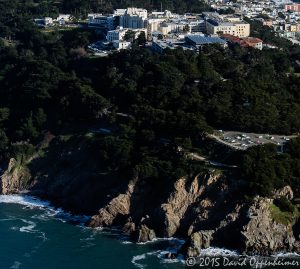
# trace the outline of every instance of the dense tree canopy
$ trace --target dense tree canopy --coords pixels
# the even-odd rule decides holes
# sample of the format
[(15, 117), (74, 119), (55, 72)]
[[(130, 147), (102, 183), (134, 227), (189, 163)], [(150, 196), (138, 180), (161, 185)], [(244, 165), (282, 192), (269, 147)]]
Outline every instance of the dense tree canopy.
[[(117, 52), (105, 58), (94, 58), (86, 52), (87, 44), (98, 39), (94, 32), (82, 29), (70, 29), (66, 31), (42, 31), (33, 24), (32, 18), (58, 11), (54, 7), (44, 2), (37, 5), (33, 2), (12, 0), (0, 3), (0, 160), (19, 154), (27, 154), (40, 143), (45, 133), (50, 132), (58, 135), (68, 131), (85, 133), (93, 129), (109, 128), (105, 134), (101, 133), (95, 137), (94, 146), (95, 155), (111, 171), (120, 171), (153, 180), (159, 185), (159, 178), (170, 179), (200, 170), (199, 166), (187, 160), (177, 147), (192, 148), (201, 140), (202, 135), (216, 128), (287, 134), (300, 132), (300, 96), (299, 92), (300, 78), (297, 73), (300, 52), (299, 47), (281, 43), (282, 50), (265, 49), (261, 51), (235, 45), (225, 49), (218, 46), (203, 47), (199, 54), (181, 49), (167, 50), (161, 56), (148, 49), (135, 45), (132, 50)], [(287, 154), (278, 155), (272, 146), (254, 148), (247, 151), (241, 164), (243, 177), (247, 179), (254, 193), (269, 195), (272, 190), (286, 183), (293, 185), (299, 194), (299, 140), (289, 143)], [(145, 42), (142, 35), (137, 42), (141, 45)]]
[(132, 6), (145, 8), (149, 10), (169, 10), (174, 11), (179, 13), (190, 12), (200, 12), (209, 10), (209, 6), (203, 1), (195, 0), (62, 0), (62, 9), (66, 12), (71, 12), (75, 14), (84, 14), (92, 10), (96, 12), (112, 12), (113, 9), (118, 8), (126, 8)]
[(250, 188), (247, 189), (247, 194), (257, 194), (265, 196), (270, 196), (275, 188), (276, 189), (281, 188), (286, 185), (290, 185), (298, 198), (300, 195), (300, 169), (300, 157), (299, 153), (300, 141), (299, 137), (293, 140), (292, 140), (287, 143), (287, 150), (285, 154), (277, 154), (276, 146), (268, 145), (258, 147), (254, 147), (250, 149), (245, 153), (241, 162), (241, 167), (242, 173), (247, 180)]

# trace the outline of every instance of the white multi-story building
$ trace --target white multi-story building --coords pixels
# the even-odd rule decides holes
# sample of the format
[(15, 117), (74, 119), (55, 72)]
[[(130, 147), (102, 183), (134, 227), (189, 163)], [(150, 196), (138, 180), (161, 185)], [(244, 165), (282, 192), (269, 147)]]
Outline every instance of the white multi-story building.
[(202, 32), (206, 31), (206, 24), (204, 20), (190, 20), (188, 23), (190, 33), (191, 32)]
[(108, 30), (112, 30), (116, 28), (115, 21), (116, 18), (113, 16), (105, 16), (101, 14), (89, 14), (88, 16), (88, 20), (89, 26), (93, 26), (100, 27), (104, 28)]
[(131, 42), (125, 41), (121, 41), (115, 40), (117, 41), (113, 41), (113, 47), (117, 49), (118, 50), (125, 49), (129, 49), (131, 46)]
[(223, 21), (210, 18), (206, 20), (206, 30), (208, 34), (216, 35), (220, 33), (224, 34), (228, 34), (239, 37), (248, 37), (250, 34), (250, 24), (246, 22), (241, 20), (239, 21)]
[(45, 26), (53, 24), (53, 19), (50, 17), (46, 17), (43, 19), (43, 23)]
[(146, 28), (136, 29), (131, 29), (120, 27), (119, 28), (107, 32), (107, 41), (112, 42), (116, 41), (120, 41), (124, 40), (124, 38), (126, 34), (127, 31), (133, 31), (134, 33), (134, 38), (136, 39), (143, 31), (147, 37), (147, 30)]
[(71, 18), (71, 15), (69, 14), (59, 14), (59, 16), (55, 19), (58, 21), (60, 21), (69, 22)]
[(125, 14), (127, 9), (116, 9), (115, 11), (114, 9), (114, 14), (112, 15), (117, 16), (121, 16)]
[(166, 20), (162, 18), (159, 19), (157, 18), (153, 19), (148, 19), (146, 25), (147, 23), (147, 29), (148, 33), (150, 33), (151, 35), (152, 32), (159, 31), (160, 24)]
[(161, 18), (165, 19), (172, 18), (173, 16), (172, 12), (167, 10), (163, 11), (165, 12), (157, 12), (155, 11), (149, 14), (149, 17), (152, 18)]
[[(125, 28), (137, 29), (141, 28), (145, 28), (146, 24), (147, 14), (148, 14), (146, 9), (136, 8), (127, 8), (124, 14), (122, 15), (119, 15), (119, 25)], [(119, 13), (121, 14), (121, 12), (117, 12)]]
[(107, 32), (107, 40), (110, 42), (123, 40), (128, 29), (123, 29), (125, 28), (121, 27), (115, 30), (111, 30)]

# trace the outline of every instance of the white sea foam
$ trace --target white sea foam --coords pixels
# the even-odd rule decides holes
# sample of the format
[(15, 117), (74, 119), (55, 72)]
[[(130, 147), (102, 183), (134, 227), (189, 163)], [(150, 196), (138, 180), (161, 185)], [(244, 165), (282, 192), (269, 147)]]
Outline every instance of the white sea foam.
[(208, 247), (210, 248), (202, 249), (201, 252), (200, 256), (221, 256), (223, 257), (225, 256), (236, 257), (241, 255), (239, 253), (235, 251), (222, 248), (212, 247)]
[(14, 218), (7, 218), (3, 219), (0, 219), (0, 222), (11, 221), (16, 219)]
[(177, 244), (181, 244), (181, 245), (185, 242), (184, 240), (172, 237), (168, 238), (161, 238), (157, 237), (150, 241), (136, 243), (139, 245), (142, 245), (154, 243), (161, 241), (173, 241), (177, 243)]
[(145, 259), (146, 259), (146, 254), (140, 254), (142, 255), (137, 255), (132, 258), (131, 262), (137, 267), (142, 269), (145, 267), (140, 263), (138, 262)]
[(22, 219), (21, 218), (22, 222), (23, 222), (27, 224), (28, 224), (28, 225), (20, 227), (19, 230), (21, 232), (33, 233), (37, 232), (33, 229), (36, 227), (36, 223), (34, 223), (34, 222)]
[(35, 207), (39, 207), (41, 208), (50, 206), (50, 202), (46, 201), (43, 201), (31, 196), (25, 195), (0, 195), (0, 203), (20, 204), (22, 205)]
[(125, 241), (127, 240), (120, 242), (123, 244), (133, 244), (133, 242), (129, 241)]
[(56, 208), (52, 207), (49, 201), (40, 200), (40, 199), (31, 196), (25, 195), (0, 195), (0, 203), (20, 204), (30, 208), (36, 208), (45, 209), (46, 211), (46, 215), (44, 214), (39, 215), (35, 215), (31, 218), (37, 218), (47, 220), (47, 217), (54, 217), (62, 221), (62, 222), (71, 221), (76, 222), (82, 225), (83, 223), (87, 222), (90, 218), (90, 216), (80, 215), (72, 215), (71, 213), (67, 212), (60, 208)]
[(291, 252), (285, 253), (279, 252), (281, 253), (277, 253), (271, 256), (274, 256), (272, 257), (287, 258), (291, 258), (295, 257), (299, 258), (300, 256), (300, 254), (295, 252)]

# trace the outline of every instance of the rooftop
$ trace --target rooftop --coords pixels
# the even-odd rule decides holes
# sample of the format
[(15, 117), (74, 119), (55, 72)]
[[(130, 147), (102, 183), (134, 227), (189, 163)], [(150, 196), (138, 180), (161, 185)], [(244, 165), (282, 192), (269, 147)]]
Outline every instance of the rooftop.
[(226, 41), (218, 37), (209, 37), (198, 35), (190, 35), (186, 36), (187, 41), (188, 40), (191, 41), (197, 45), (212, 44), (226, 44)]

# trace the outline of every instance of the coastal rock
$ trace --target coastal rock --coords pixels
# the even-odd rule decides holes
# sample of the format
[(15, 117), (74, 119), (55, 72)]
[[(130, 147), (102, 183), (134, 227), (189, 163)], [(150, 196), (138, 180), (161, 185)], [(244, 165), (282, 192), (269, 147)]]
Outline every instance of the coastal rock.
[(188, 257), (196, 257), (200, 255), (201, 251), (201, 249), (209, 248), (212, 240), (212, 236), (214, 232), (213, 230), (204, 230), (202, 231), (196, 232), (192, 234), (184, 245), (182, 250), (184, 254)]
[(255, 253), (266, 254), (273, 253), (277, 251), (291, 251), (294, 249), (295, 239), (292, 228), (292, 224), (286, 224), (279, 223), (272, 218), (270, 211), (271, 206), (273, 202), (273, 199), (261, 198), (257, 197), (249, 208), (248, 213), (249, 220), (247, 224), (243, 227), (241, 232), (244, 238), (244, 245), (246, 253)]
[(217, 181), (220, 175), (198, 176), (191, 180), (189, 180), (186, 178), (181, 178), (174, 183), (174, 188), (166, 202), (162, 204), (157, 213), (158, 217), (163, 224), (163, 236), (170, 237), (174, 235), (178, 230), (180, 228), (181, 222), (189, 207), (195, 203), (204, 191), (206, 191), (209, 187), (211, 185)]
[(100, 209), (97, 215), (93, 216), (91, 221), (88, 225), (92, 227), (97, 227), (110, 226), (117, 223), (115, 223), (118, 218), (123, 218), (127, 217), (130, 213), (131, 199), (131, 195), (133, 191), (134, 187), (134, 183), (130, 183), (127, 190), (125, 194), (120, 194), (109, 202), (108, 205)]
[(134, 233), (133, 231), (132, 237), (134, 241), (139, 242), (144, 242), (151, 241), (156, 238), (156, 235), (154, 230), (153, 229), (149, 229), (145, 224), (142, 224)]
[(7, 170), (4, 172), (0, 178), (0, 193), (5, 194), (19, 193), (28, 188), (29, 183), (30, 179), (30, 173), (26, 166), (19, 165), (17, 161), (13, 158), (11, 158), (9, 162)]
[(122, 230), (125, 234), (130, 235), (136, 230), (136, 226), (134, 222), (133, 222), (131, 218), (129, 218), (124, 225), (122, 229)]
[(294, 198), (294, 194), (292, 188), (288, 185), (280, 189), (275, 191), (274, 196), (274, 198), (286, 197), (288, 200), (292, 200)]
[(188, 241), (188, 247), (186, 253), (187, 256), (190, 257), (194, 257), (199, 256), (201, 251), (202, 245), (202, 241), (201, 234), (197, 233), (193, 233), (190, 237)]

